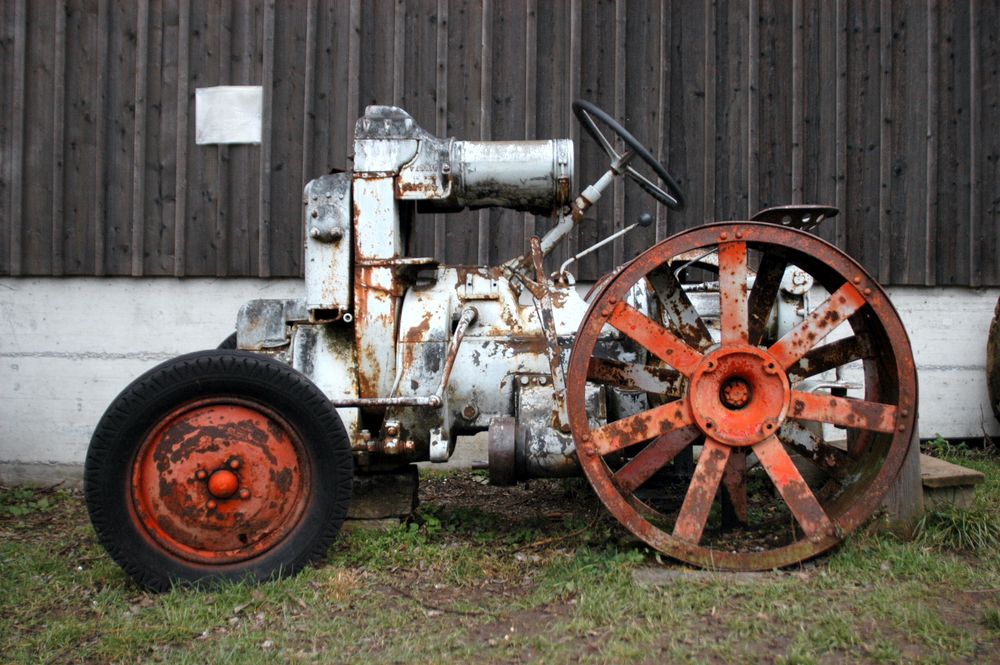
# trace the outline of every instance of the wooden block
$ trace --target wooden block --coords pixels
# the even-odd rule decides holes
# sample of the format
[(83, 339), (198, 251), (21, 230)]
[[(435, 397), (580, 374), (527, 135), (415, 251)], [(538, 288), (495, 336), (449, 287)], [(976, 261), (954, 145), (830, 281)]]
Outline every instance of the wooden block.
[(381, 520), (389, 518), (401, 518), (409, 516), (417, 506), (418, 473), (415, 465), (408, 465), (402, 469), (389, 473), (367, 474), (358, 474), (354, 476), (352, 500), (347, 517), (348, 520)]
[(921, 454), (920, 459), (921, 481), (924, 488), (942, 488), (968, 486), (973, 486), (986, 480), (984, 474), (976, 470), (970, 469), (936, 458)]

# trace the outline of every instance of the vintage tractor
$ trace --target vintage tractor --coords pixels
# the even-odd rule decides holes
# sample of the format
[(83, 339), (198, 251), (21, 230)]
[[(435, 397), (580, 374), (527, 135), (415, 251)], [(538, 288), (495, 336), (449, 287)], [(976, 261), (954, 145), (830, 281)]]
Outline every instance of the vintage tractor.
[[(836, 545), (878, 509), (908, 450), (917, 412), (917, 383), (908, 337), (884, 291), (854, 260), (806, 231), (838, 211), (821, 205), (765, 209), (752, 220), (703, 225), (665, 239), (605, 277), (586, 295), (567, 270), (575, 256), (550, 275), (544, 261), (617, 178), (630, 178), (656, 201), (674, 210), (683, 207), (682, 193), (664, 167), (622, 126), (594, 105), (580, 100), (572, 108), (584, 128), (605, 150), (611, 165), (598, 180), (573, 197), (573, 144), (567, 140), (488, 142), (436, 138), (397, 107), (371, 106), (357, 123), (353, 172), (322, 176), (305, 187), (305, 296), (298, 300), (252, 300), (238, 313), (238, 348), (178, 356), (136, 379), (108, 408), (93, 437), (86, 463), (86, 497), (93, 524), (109, 554), (143, 585), (161, 589), (175, 582), (291, 574), (324, 554), (349, 510), (353, 475), (386, 473), (418, 461), (446, 462), (459, 435), (489, 431), (489, 478), (495, 484), (584, 473), (606, 508), (634, 535), (674, 559), (705, 567), (741, 570), (769, 569), (802, 561)], [(550, 214), (554, 225), (522, 255), (497, 266), (445, 266), (433, 258), (406, 256), (406, 237), (425, 212), (443, 213), (487, 206)], [(621, 232), (651, 222), (647, 214)]]

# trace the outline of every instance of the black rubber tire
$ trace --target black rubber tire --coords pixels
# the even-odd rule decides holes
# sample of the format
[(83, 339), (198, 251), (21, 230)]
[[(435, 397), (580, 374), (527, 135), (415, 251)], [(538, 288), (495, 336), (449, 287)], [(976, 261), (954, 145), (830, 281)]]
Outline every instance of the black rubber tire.
[[(290, 575), (322, 557), (335, 538), (347, 514), (352, 491), (353, 459), (347, 435), (339, 416), (322, 392), (306, 377), (285, 364), (260, 355), (240, 351), (216, 350), (191, 353), (163, 363), (135, 380), (110, 405), (97, 426), (88, 451), (85, 468), (85, 495), (90, 518), (102, 545), (119, 565), (141, 586), (162, 592), (176, 584), (198, 584), (240, 579), (263, 580)], [(139, 447), (155, 426), (175, 409), (191, 401), (216, 395), (235, 396), (266, 406), (292, 426), (300, 437), (312, 480), (302, 513), (288, 534), (268, 550), (243, 561), (215, 565), (188, 561), (158, 545), (146, 534), (132, 507), (131, 477)]]
[(234, 350), (238, 349), (237, 338), (237, 334), (235, 331), (228, 336), (218, 345), (217, 349), (222, 350)]

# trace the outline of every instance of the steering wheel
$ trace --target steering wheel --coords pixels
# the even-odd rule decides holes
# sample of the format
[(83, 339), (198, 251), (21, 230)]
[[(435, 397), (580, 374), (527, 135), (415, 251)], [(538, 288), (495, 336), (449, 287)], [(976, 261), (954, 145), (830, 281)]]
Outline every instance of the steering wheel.
[(618, 165), (622, 163), (623, 155), (619, 155), (612, 144), (595, 123), (595, 119), (599, 121), (621, 139), (632, 152), (650, 167), (666, 188), (655, 183), (626, 162), (624, 166), (624, 173), (634, 181), (646, 192), (659, 202), (674, 210), (682, 210), (685, 206), (684, 196), (677, 184), (661, 163), (628, 131), (611, 116), (593, 103), (583, 100), (573, 101), (572, 107), (574, 114), (585, 130), (601, 145), (612, 161), (612, 167), (618, 170)]

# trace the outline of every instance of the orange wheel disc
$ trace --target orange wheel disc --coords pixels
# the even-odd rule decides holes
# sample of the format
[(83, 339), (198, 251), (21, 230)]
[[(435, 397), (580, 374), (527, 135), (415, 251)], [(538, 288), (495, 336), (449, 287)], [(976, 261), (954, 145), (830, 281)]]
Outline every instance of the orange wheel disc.
[(286, 421), (270, 409), (250, 400), (224, 396), (198, 400), (182, 405), (158, 421), (138, 449), (131, 478), (131, 507), (145, 535), (174, 556), (196, 563), (221, 565), (245, 561), (276, 547), (298, 524), (310, 496), (310, 465), (300, 436)]

